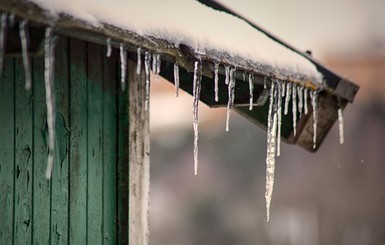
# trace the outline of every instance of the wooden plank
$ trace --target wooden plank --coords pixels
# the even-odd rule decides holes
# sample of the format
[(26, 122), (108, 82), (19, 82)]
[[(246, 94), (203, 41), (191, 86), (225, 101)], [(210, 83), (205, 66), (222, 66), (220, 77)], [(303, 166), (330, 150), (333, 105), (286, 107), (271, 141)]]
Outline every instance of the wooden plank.
[(50, 235), (52, 244), (67, 244), (68, 240), (68, 170), (69, 133), (68, 125), (69, 121), (69, 94), (68, 81), (69, 77), (68, 72), (68, 38), (60, 37), (55, 49), (55, 69), (54, 75), (55, 79), (56, 113), (56, 135), (55, 158), (52, 175), (51, 210), (51, 224)]
[(32, 82), (33, 82), (32, 86), (34, 97), (33, 104), (34, 102), (34, 135), (33, 140), (34, 150), (33, 189), (34, 193), (33, 204), (33, 238), (32, 242), (35, 244), (48, 244), (50, 236), (49, 237), (50, 225), (50, 200), (51, 184), (45, 177), (47, 163), (48, 141), (48, 132), (46, 118), (46, 107), (44, 77), (44, 57), (39, 57), (37, 58), (33, 58), (32, 66), (33, 70)]
[(89, 244), (102, 244), (102, 225), (103, 219), (102, 215), (103, 209), (103, 176), (102, 153), (102, 149), (103, 135), (102, 131), (103, 127), (102, 122), (102, 81), (103, 77), (102, 70), (102, 50), (100, 45), (88, 43), (88, 63), (87, 67), (88, 79), (88, 103), (87, 110), (88, 118), (87, 131), (88, 129), (87, 138), (88, 146), (87, 155), (88, 174), (87, 178), (88, 182), (87, 208), (88, 212), (87, 219), (88, 228), (87, 233)]
[(0, 205), (1, 209), (0, 216), (0, 241), (4, 244), (12, 244), (13, 236), (13, 224), (14, 182), (13, 184), (14, 176), (14, 136), (15, 132), (14, 111), (15, 104), (14, 103), (14, 59), (4, 59), (4, 68), (0, 80), (0, 157)]
[(117, 210), (116, 199), (117, 185), (116, 176), (116, 140), (117, 130), (116, 119), (117, 115), (116, 98), (116, 86), (119, 82), (117, 75), (117, 56), (115, 51), (113, 51), (110, 58), (103, 58), (103, 139), (103, 194), (103, 234), (104, 244), (116, 244), (116, 231), (117, 233), (116, 224), (116, 214)]
[(71, 89), (70, 96), (70, 139), (69, 178), (70, 182), (69, 187), (69, 244), (87, 244), (87, 212), (86, 208), (87, 182), (87, 109), (87, 97), (86, 56), (87, 48), (86, 43), (75, 39), (70, 39), (69, 45), (70, 55), (70, 85)]
[(31, 244), (32, 218), (32, 192), (33, 146), (32, 142), (33, 134), (33, 115), (32, 91), (26, 91), (24, 88), (25, 84), (24, 71), (21, 59), (16, 59), (15, 66), (15, 84), (16, 88), (15, 97), (16, 108), (15, 115), (16, 118), (15, 123), (16, 132), (15, 151), (15, 193), (14, 228), (15, 226), (14, 241), (15, 244)]
[(150, 154), (149, 125), (149, 112), (145, 110), (145, 74), (144, 69), (138, 76), (135, 71), (136, 63), (130, 60), (128, 63), (129, 67), (129, 108), (129, 189), (129, 242), (133, 245), (144, 245), (149, 244), (149, 196), (150, 174), (149, 170), (150, 166)]

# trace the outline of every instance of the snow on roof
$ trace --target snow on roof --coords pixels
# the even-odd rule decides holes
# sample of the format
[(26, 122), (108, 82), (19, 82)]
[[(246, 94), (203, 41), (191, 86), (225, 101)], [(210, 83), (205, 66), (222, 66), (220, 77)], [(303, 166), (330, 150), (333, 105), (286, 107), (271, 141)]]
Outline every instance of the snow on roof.
[(277, 43), (239, 18), (215, 10), (193, 0), (165, 0), (161, 1), (155, 0), (108, 0), (29, 0), (54, 15), (65, 14), (84, 21), (95, 26), (107, 24), (145, 36), (151, 36), (159, 39), (163, 39), (177, 46), (183, 44), (200, 51), (211, 50), (227, 54), (231, 57), (237, 57), (277, 69), (289, 76), (299, 74), (307, 80), (316, 83), (322, 83), (322, 76), (311, 62), (296, 53)]

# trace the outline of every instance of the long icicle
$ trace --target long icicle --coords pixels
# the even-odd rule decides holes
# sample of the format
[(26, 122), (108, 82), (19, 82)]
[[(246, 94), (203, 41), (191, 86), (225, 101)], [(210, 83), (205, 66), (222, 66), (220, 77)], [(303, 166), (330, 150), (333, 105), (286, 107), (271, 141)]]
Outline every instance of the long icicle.
[(344, 142), (344, 123), (343, 110), (341, 106), (338, 109), (338, 114), (339, 130), (339, 138), (340, 144), (343, 144)]
[(137, 50), (137, 66), (136, 72), (139, 76), (141, 73), (141, 47), (138, 47)]
[(122, 91), (124, 91), (126, 86), (126, 81), (127, 63), (127, 52), (124, 48), (124, 46), (122, 42), (120, 45), (120, 54), (121, 72), (121, 85)]
[(54, 52), (52, 32), (53, 32), (52, 27), (46, 28), (45, 37), (44, 50), (45, 48), (45, 69), (44, 73), (45, 81), (46, 101), (47, 113), (47, 122), (49, 139), (48, 142), (48, 153), (46, 174), (46, 178), (51, 179), (54, 158), (55, 142), (55, 114), (56, 116), (55, 109), (55, 104), (54, 81), (53, 77), (54, 57)]
[(249, 91), (250, 95), (249, 104), (249, 110), (252, 110), (253, 108), (253, 95), (254, 85), (253, 80), (251, 72), (248, 77), (249, 81)]
[(179, 93), (179, 67), (177, 63), (174, 63), (174, 79), (175, 89), (176, 97), (178, 97)]
[(218, 75), (219, 67), (219, 63), (216, 62), (214, 65), (215, 65), (214, 72), (214, 90), (215, 96), (215, 100), (217, 103), (219, 99), (218, 96), (218, 82), (219, 78)]
[(318, 116), (317, 109), (318, 97), (318, 93), (317, 91), (313, 91), (311, 94), (313, 113), (313, 149), (317, 148), (316, 147), (317, 137), (317, 128)]
[(150, 87), (150, 77), (151, 71), (150, 69), (151, 55), (150, 53), (146, 51), (145, 54), (145, 71), (146, 79), (145, 96), (145, 111), (148, 111), (149, 107), (149, 103)]
[(1, 18), (0, 39), (0, 75), (1, 75), (3, 68), (3, 62), (5, 46), (6, 40), (5, 40), (7, 28), (7, 15), (6, 13), (2, 13)]
[(156, 77), (156, 81), (160, 80), (159, 79), (159, 75), (161, 71), (161, 63), (160, 54), (156, 54), (156, 72), (155, 70)]
[(293, 128), (294, 136), (296, 136), (297, 119), (297, 85), (293, 84), (292, 91), (292, 104)]
[(303, 86), (297, 86), (298, 98), (298, 110), (300, 114), (300, 118), (302, 116), (303, 112)]
[(24, 69), (25, 77), (25, 88), (26, 90), (30, 90), (31, 86), (31, 74), (29, 58), (28, 47), (28, 34), (26, 26), (28, 21), (24, 20), (20, 22), (19, 27), (19, 33), (21, 42), (22, 52), (22, 57)]
[(235, 72), (235, 68), (231, 68), (229, 72), (230, 73), (229, 75), (228, 94), (228, 102), (227, 106), (226, 125), (226, 132), (230, 131), (229, 130), (229, 121), (231, 109), (233, 106), (234, 102), (235, 82), (234, 74)]
[(230, 70), (230, 66), (225, 66), (225, 84), (228, 85), (229, 83), (229, 78)]
[(292, 84), (291, 82), (287, 82), (286, 85), (286, 93), (285, 102), (284, 115), (287, 115), (288, 114), (289, 104), (291, 96), (291, 92)]
[(277, 95), (278, 99), (277, 112), (278, 123), (277, 128), (277, 150), (276, 155), (279, 156), (280, 156), (281, 137), (282, 116), (282, 94), (284, 90), (282, 86), (282, 82), (281, 81), (277, 81)]
[(277, 85), (272, 81), (270, 91), (270, 101), (268, 115), (267, 143), (266, 166), (266, 193), (265, 191), (266, 206), (267, 222), (270, 218), (270, 208), (273, 190), (274, 184), (275, 163), (276, 147), (277, 121), (277, 114), (275, 109), (276, 105), (276, 98), (277, 92), (275, 86)]
[(197, 175), (198, 171), (198, 149), (199, 129), (199, 114), (198, 112), (200, 95), (201, 87), (201, 71), (202, 67), (201, 61), (196, 61), (195, 64), (194, 72), (193, 87), (193, 118), (194, 140), (194, 175)]
[(107, 38), (106, 41), (107, 49), (106, 56), (109, 57), (110, 57), (112, 52), (111, 43), (111, 38)]
[(305, 88), (304, 91), (304, 112), (306, 116), (308, 113), (308, 92), (309, 92), (308, 88)]

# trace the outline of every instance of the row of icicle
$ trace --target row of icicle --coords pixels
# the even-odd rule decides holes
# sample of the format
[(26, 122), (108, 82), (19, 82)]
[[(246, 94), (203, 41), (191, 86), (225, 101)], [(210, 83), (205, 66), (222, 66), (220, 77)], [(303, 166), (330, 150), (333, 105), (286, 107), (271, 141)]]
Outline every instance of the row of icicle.
[[(288, 82), (288, 83), (277, 80), (272, 80), (270, 87), (270, 96), (268, 116), (267, 135), (266, 174), (266, 189), (265, 196), (266, 200), (267, 220), (269, 220), (269, 213), (274, 182), (275, 162), (275, 157), (280, 155), (282, 110), (284, 115), (288, 114), (290, 100), (292, 102), (293, 128), (294, 135), (296, 135), (297, 112), (300, 117), (304, 114), (308, 114), (308, 103), (309, 97), (312, 108), (313, 116), (313, 148), (316, 148), (317, 134), (317, 108), (318, 92), (310, 90), (300, 85)], [(45, 56), (45, 69), (44, 73), (45, 83), (47, 117), (48, 133), (49, 137), (48, 142), (48, 150), (46, 178), (50, 180), (52, 171), (54, 159), (55, 141), (55, 107), (54, 76), (53, 72), (54, 64), (54, 54), (53, 31), (52, 27), (46, 27), (44, 46)], [(197, 175), (198, 171), (198, 144), (199, 124), (198, 111), (201, 88), (202, 68), (202, 62), (200, 59), (195, 62), (194, 68), (193, 89), (193, 118), (194, 140), (194, 174)], [(150, 75), (151, 71), (156, 74), (157, 79), (161, 70), (161, 63), (160, 54), (156, 53), (152, 54), (148, 51), (144, 52), (145, 82), (145, 111), (149, 110), (150, 86)], [(19, 32), (22, 50), (22, 54), (25, 76), (25, 89), (29, 90), (32, 86), (31, 81), (31, 73), (28, 49), (28, 34), (27, 21), (24, 20), (19, 23)], [(235, 77), (236, 68), (226, 65), (225, 67), (225, 83), (228, 87), (228, 97), (226, 121), (226, 131), (229, 131), (229, 119), (231, 110), (234, 105), (236, 80)], [(6, 42), (5, 38), (8, 25), (12, 28), (14, 24), (14, 15), (7, 16), (4, 12), (1, 16), (0, 37), (0, 71), (2, 70), (5, 44)], [(120, 52), (121, 74), (121, 87), (124, 92), (126, 85), (127, 63), (127, 53), (122, 42), (119, 47)], [(248, 77), (250, 100), (249, 109), (252, 110), (254, 101), (253, 94), (254, 85), (252, 73), (247, 76), (244, 72), (243, 81)], [(214, 95), (215, 101), (218, 101), (219, 63), (214, 63)], [(179, 67), (177, 63), (174, 64), (174, 80), (176, 97), (178, 97), (179, 91)], [(338, 108), (338, 113), (340, 136), (340, 143), (342, 144), (344, 140), (343, 131), (343, 119), (342, 108)], [(141, 47), (137, 47), (137, 66), (136, 73), (141, 75), (142, 59)], [(112, 52), (111, 39), (108, 37), (106, 41), (107, 49), (106, 57), (110, 57)], [(263, 88), (267, 89), (266, 80)]]

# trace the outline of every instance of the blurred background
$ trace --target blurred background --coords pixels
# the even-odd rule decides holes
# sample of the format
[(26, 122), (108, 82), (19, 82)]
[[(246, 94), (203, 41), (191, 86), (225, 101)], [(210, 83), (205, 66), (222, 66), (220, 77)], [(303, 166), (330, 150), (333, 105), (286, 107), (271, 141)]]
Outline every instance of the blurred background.
[(157, 245), (233, 244), (310, 245), (337, 244), (348, 245), (385, 244), (385, 41), (385, 0), (294, 0), (290, 1), (220, 0), (225, 4), (301, 50), (313, 50), (313, 56), (333, 70), (357, 83), (361, 88), (353, 104), (349, 104), (344, 112), (345, 124), (345, 143), (340, 146), (338, 138), (338, 125), (335, 125), (316, 154), (309, 153), (297, 146), (282, 144), (282, 152), (276, 163), (276, 178), (271, 209), (270, 221), (266, 223), (265, 198), (265, 176), (266, 132), (235, 113), (230, 114), (230, 132), (225, 132), (225, 109), (210, 109), (200, 102), (199, 167), (199, 176), (193, 176), (193, 150), (192, 97), (181, 91), (176, 99), (173, 85), (163, 80), (153, 82), (151, 94), (151, 196), (150, 212), (151, 226), (151, 243)]

